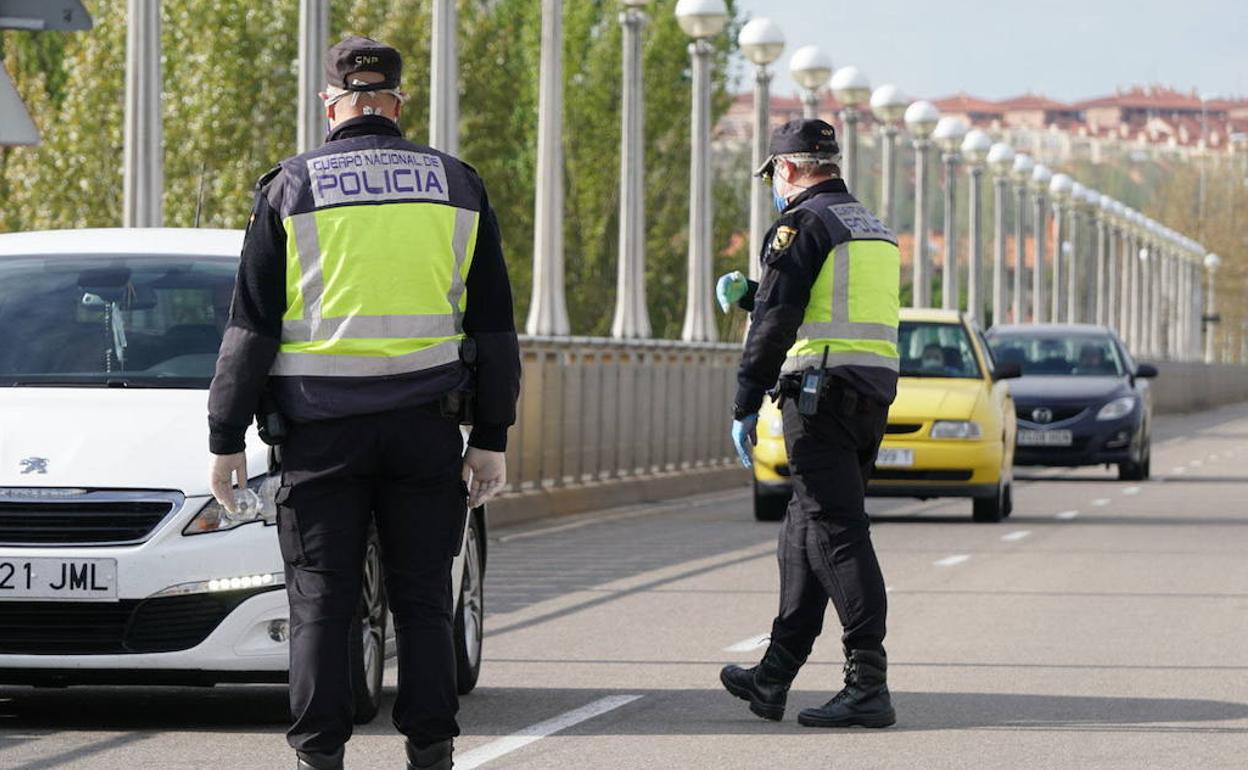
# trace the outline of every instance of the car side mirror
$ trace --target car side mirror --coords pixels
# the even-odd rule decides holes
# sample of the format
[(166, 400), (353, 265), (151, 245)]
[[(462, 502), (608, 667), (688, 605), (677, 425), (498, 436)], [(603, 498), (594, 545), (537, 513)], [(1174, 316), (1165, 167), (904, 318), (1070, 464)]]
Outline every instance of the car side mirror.
[(1006, 362), (997, 365), (994, 369), (993, 374), (993, 380), (998, 381), (1020, 378), (1023, 374), (1022, 365), (1016, 362)]
[(1136, 369), (1135, 376), (1144, 379), (1151, 379), (1159, 376), (1159, 371), (1156, 366), (1149, 364), (1139, 364)]

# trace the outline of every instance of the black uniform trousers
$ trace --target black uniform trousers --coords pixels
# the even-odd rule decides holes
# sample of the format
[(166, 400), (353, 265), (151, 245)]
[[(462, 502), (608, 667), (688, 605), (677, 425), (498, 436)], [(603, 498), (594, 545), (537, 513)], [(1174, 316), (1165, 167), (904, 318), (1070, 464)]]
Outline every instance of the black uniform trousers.
[(352, 734), (354, 711), (349, 655), (351, 626), (361, 604), (363, 561), (371, 522), (375, 521), (380, 541), (387, 596), (397, 632), (399, 677), (393, 720), (399, 731), (421, 746), (456, 736), (458, 702), (453, 634), (452, 561), (460, 546), (467, 515), (467, 490), (462, 481), (462, 438), (458, 424), (433, 405), (379, 414), (292, 425), (283, 448), (282, 487), (278, 495), (278, 528), (290, 606), (290, 694), (293, 722), (287, 740), (296, 751), (331, 752), (344, 744)]
[(801, 415), (794, 400), (787, 398), (782, 410), (785, 441), (792, 475), (793, 491), (780, 535), (778, 552), (781, 580), (779, 613), (773, 624), (771, 638), (801, 662), (808, 657), (821, 631), (829, 598), (836, 609), (844, 631), (842, 640), (846, 650), (865, 650), (882, 653), (887, 605), (884, 580), (870, 539), (869, 524), (864, 505), (865, 489), (886, 427), (888, 407), (860, 395), (836, 379), (825, 394), (815, 415)]

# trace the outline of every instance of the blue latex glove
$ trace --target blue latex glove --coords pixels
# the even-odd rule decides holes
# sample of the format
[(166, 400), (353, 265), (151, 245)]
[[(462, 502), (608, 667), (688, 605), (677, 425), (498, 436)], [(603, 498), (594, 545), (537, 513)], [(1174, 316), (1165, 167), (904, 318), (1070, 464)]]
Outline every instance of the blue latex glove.
[(732, 438), (742, 464), (746, 468), (753, 468), (752, 451), (757, 442), (757, 434), (758, 414), (751, 414), (740, 420), (734, 420), (731, 432)]
[(717, 300), (723, 312), (728, 313), (731, 307), (741, 300), (749, 290), (749, 282), (745, 275), (738, 270), (722, 275), (718, 280), (716, 287), (716, 294)]

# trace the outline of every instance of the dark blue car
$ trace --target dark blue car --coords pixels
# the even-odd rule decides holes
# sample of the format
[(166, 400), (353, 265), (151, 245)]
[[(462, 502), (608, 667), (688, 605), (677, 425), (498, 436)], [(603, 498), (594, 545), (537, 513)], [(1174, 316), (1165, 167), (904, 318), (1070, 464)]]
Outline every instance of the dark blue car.
[(1150, 476), (1152, 402), (1148, 380), (1158, 375), (1155, 366), (1135, 363), (1120, 339), (1111, 330), (1097, 325), (1039, 325), (996, 326), (986, 334), (998, 366), (1020, 365), (1023, 376), (1011, 384), (1018, 420), (1016, 465), (1070, 466), (1117, 465), (1120, 480), (1145, 480)]

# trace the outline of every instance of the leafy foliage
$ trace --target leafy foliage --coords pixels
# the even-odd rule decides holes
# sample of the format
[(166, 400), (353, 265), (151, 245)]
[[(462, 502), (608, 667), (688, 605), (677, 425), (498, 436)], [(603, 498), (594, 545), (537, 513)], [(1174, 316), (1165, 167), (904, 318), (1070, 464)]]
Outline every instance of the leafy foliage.
[[(254, 181), (281, 158), (294, 152), (298, 10), (297, 0), (257, 3), (244, 0), (162, 0), (164, 87), (165, 220), (171, 226), (193, 226), (198, 208), (201, 226), (240, 227), (248, 215)], [(117, 225), (121, 219), (126, 4), (112, 0), (87, 0), (96, 28), (87, 34), (6, 32), (0, 51), (44, 134), (42, 146), (0, 150), (0, 231)], [(564, 0), (566, 242), (568, 302), (576, 334), (607, 334), (614, 306), (618, 227), (621, 102), (619, 3), (602, 0)], [(525, 318), (530, 294), (540, 44), (540, 3), (529, 0), (459, 0), (460, 26), (461, 155), (481, 172), (499, 215), (516, 295), (518, 321)], [(688, 40), (674, 18), (675, 0), (654, 0), (645, 34), (647, 271), (652, 321), (657, 336), (676, 336), (683, 317), (687, 251), (690, 87)], [(410, 93), (401, 124), (410, 138), (423, 143), (428, 137), (431, 0), (340, 0), (331, 6), (333, 38), (350, 33), (374, 36), (400, 49), (405, 61), (404, 89)], [(744, 265), (744, 248), (731, 239), (749, 221), (740, 179), (723, 174), (716, 184), (715, 240), (717, 259), (725, 269)], [(717, 39), (714, 115), (726, 111), (733, 90), (728, 63), (737, 29), (735, 23)]]

